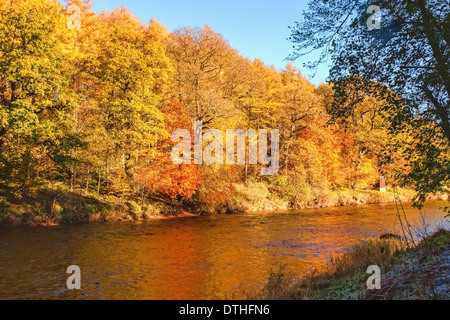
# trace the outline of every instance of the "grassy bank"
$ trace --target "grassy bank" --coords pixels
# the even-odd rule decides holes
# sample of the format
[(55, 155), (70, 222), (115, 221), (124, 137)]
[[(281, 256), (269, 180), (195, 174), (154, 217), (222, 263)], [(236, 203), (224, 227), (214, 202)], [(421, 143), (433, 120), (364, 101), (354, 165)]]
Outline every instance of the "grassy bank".
[[(280, 190), (269, 189), (264, 183), (251, 182), (247, 184), (234, 184), (231, 192), (221, 202), (220, 197), (207, 197), (181, 203), (175, 200), (153, 200), (142, 198), (130, 198), (101, 195), (94, 193), (86, 193), (82, 190), (71, 190), (66, 186), (45, 186), (24, 192), (15, 186), (0, 187), (0, 224), (15, 225), (49, 225), (120, 221), (131, 221), (195, 215), (237, 213), (337, 206), (385, 203), (394, 201), (391, 190), (385, 193), (372, 190), (346, 190), (328, 191), (318, 190), (296, 191), (295, 197), (289, 192), (284, 193)], [(399, 196), (402, 201), (410, 201), (415, 195), (414, 191), (407, 189), (399, 189)], [(447, 194), (442, 194), (436, 199), (446, 199)]]
[(134, 221), (164, 217), (175, 213), (175, 209), (161, 202), (145, 203), (138, 204), (135, 200), (116, 197), (93, 194), (86, 194), (83, 192), (72, 191), (60, 187), (56, 189), (50, 188), (42, 188), (24, 194), (11, 187), (0, 189), (0, 224), (7, 225), (48, 225), (71, 224), (101, 222), (122, 221)]
[[(392, 189), (388, 188), (386, 192), (383, 193), (376, 190), (360, 190), (354, 189), (332, 190), (321, 189), (305, 188), (305, 190), (296, 190), (295, 196), (288, 190), (285, 192), (272, 188), (268, 188), (264, 183), (252, 183), (245, 185), (235, 185), (236, 192), (232, 197), (231, 203), (227, 203), (228, 207), (231, 211), (242, 212), (253, 212), (294, 209), (313, 208), (332, 207), (365, 204), (373, 204), (394, 202), (394, 198), (392, 194)], [(402, 201), (412, 201), (415, 195), (415, 191), (410, 189), (399, 189), (399, 196)], [(216, 211), (214, 207), (212, 212)]]
[[(276, 272), (271, 272), (268, 283), (260, 291), (247, 293), (247, 299), (290, 300), (349, 300), (370, 300), (381, 299), (385, 300), (406, 299), (450, 299), (450, 231), (441, 229), (423, 240), (414, 248), (405, 248), (399, 240), (378, 240), (364, 241), (351, 248), (348, 252), (332, 261), (326, 269), (315, 272), (298, 282), (292, 280), (292, 275), (286, 274), (282, 268)], [(365, 272), (370, 265), (378, 265), (381, 269), (381, 290), (368, 290), (367, 281), (370, 275)]]
[[(270, 211), (311, 208), (334, 207), (351, 205), (370, 204), (389, 203), (394, 202), (393, 189), (388, 187), (386, 192), (379, 192), (378, 190), (356, 189), (346, 189), (330, 190), (325, 187), (315, 188), (307, 184), (297, 187), (287, 185), (277, 186), (273, 184), (269, 185), (262, 182), (251, 181), (246, 184), (233, 184), (232, 189), (223, 198), (227, 199), (222, 201), (220, 195), (213, 197), (205, 197), (205, 201), (200, 201), (197, 212), (210, 214), (219, 213), (228, 213), (251, 212)], [(406, 202), (412, 201), (416, 194), (414, 190), (406, 188), (398, 188), (398, 195), (401, 201)], [(450, 191), (446, 189), (440, 193), (429, 197), (429, 200), (449, 200)]]

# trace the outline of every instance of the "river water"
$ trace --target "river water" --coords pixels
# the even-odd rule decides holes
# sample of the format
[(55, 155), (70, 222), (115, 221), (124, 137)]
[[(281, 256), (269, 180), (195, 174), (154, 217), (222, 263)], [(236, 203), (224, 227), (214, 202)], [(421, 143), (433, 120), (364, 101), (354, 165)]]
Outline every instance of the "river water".
[[(0, 228), (0, 299), (185, 299), (208, 299), (239, 298), (241, 288), (256, 288), (264, 284), (271, 268), (278, 269), (281, 264), (299, 278), (315, 268), (323, 266), (331, 255), (341, 254), (350, 246), (362, 239), (374, 238), (386, 232), (401, 233), (394, 204), (347, 207), (314, 209), (283, 212), (268, 212), (169, 219), (135, 223), (129, 222), (33, 228)], [(450, 204), (446, 202), (429, 202), (423, 211), (431, 229), (444, 223), (444, 213), (439, 208)], [(67, 290), (66, 281), (69, 276), (66, 271), (71, 264), (81, 268), (81, 290)], [(417, 224), (419, 211), (405, 204), (406, 215), (413, 225)]]

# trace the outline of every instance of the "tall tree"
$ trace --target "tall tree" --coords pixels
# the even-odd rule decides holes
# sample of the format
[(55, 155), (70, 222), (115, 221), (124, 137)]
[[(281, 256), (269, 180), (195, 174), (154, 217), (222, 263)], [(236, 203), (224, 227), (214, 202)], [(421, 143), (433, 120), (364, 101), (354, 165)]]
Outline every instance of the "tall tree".
[(98, 105), (101, 115), (101, 121), (112, 143), (105, 153), (106, 166), (116, 159), (116, 163), (122, 163), (122, 169), (128, 181), (128, 185), (132, 187), (135, 173), (134, 168), (140, 162), (153, 157), (156, 144), (160, 139), (165, 138), (168, 134), (165, 130), (164, 117), (160, 109), (163, 101), (172, 68), (169, 60), (165, 53), (165, 47), (162, 43), (162, 35), (158, 29), (160, 25), (154, 20), (147, 27), (133, 15), (122, 8), (109, 13), (104, 13), (99, 17), (101, 31), (90, 41), (97, 50), (91, 54), (86, 55), (85, 66), (88, 74), (93, 75), (94, 81), (100, 84), (101, 88), (98, 97)]
[[(329, 1), (310, 1), (309, 10), (305, 12), (302, 20), (293, 27), (290, 39), (295, 45), (295, 52), (290, 56), (294, 60), (312, 51), (319, 50), (318, 58), (307, 65), (314, 68), (331, 57), (333, 64), (330, 74), (330, 80), (335, 86), (335, 92), (339, 94), (345, 91), (344, 87), (354, 82), (347, 79), (356, 74), (379, 84), (367, 86), (367, 82), (359, 81), (360, 89), (390, 101), (383, 107), (390, 108), (391, 121), (394, 131), (399, 131), (415, 118), (429, 120), (439, 126), (430, 126), (437, 131), (441, 130), (447, 141), (447, 147), (450, 140), (450, 96), (450, 7), (445, 1), (433, 0), (397, 0), (391, 1), (341, 0)], [(439, 173), (435, 176), (434, 192), (450, 181), (450, 161), (440, 162)], [(428, 187), (423, 190), (418, 186), (420, 192), (428, 192), (434, 188)], [(417, 126), (416, 131), (425, 127)]]
[(202, 121), (205, 127), (212, 123), (216, 118), (226, 116), (232, 106), (227, 100), (223, 99), (222, 85), (222, 81), (231, 51), (229, 44), (223, 39), (222, 35), (216, 33), (208, 26), (202, 29), (198, 28), (191, 29), (185, 28), (177, 30), (168, 37), (165, 42), (167, 46), (168, 53), (174, 63), (176, 70), (175, 80), (174, 97), (187, 106), (192, 118), (192, 122), (197, 121)]
[(75, 160), (71, 157), (71, 149), (80, 143), (79, 138), (70, 132), (71, 124), (71, 112), (74, 108), (78, 99), (71, 85), (73, 55), (71, 49), (75, 33), (66, 27), (67, 16), (58, 2), (35, 0), (0, 1), (0, 4), (0, 85), (0, 169), (3, 176), (15, 177), (26, 187), (38, 176), (55, 177), (54, 170), (61, 173)]
[[(305, 54), (307, 50), (322, 50), (319, 58), (308, 66), (315, 67), (331, 55), (333, 63), (330, 80), (337, 83), (345, 76), (356, 74), (389, 86), (397, 93), (406, 98), (413, 114), (419, 113), (439, 123), (450, 141), (449, 105), (450, 83), (449, 69), (450, 65), (450, 7), (444, 1), (426, 0), (404, 1), (405, 0), (387, 1), (341, 0), (332, 1), (311, 1), (309, 9), (304, 15), (304, 19), (293, 27), (290, 39), (295, 45), (296, 50), (290, 57), (295, 59)], [(376, 18), (368, 8), (375, 4), (381, 9), (381, 22), (380, 29), (370, 29), (371, 19)]]

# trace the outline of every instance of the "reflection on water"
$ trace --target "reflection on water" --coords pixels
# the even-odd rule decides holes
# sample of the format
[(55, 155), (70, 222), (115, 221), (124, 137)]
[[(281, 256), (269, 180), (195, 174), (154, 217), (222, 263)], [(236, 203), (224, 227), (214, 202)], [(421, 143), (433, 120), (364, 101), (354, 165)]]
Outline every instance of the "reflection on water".
[[(324, 264), (331, 255), (340, 253), (359, 240), (374, 237), (387, 232), (400, 232), (394, 204), (303, 210), (299, 211), (185, 218), (137, 223), (121, 223), (99, 224), (45, 228), (0, 228), (0, 299), (222, 299), (241, 286), (261, 286), (268, 277), (268, 271), (272, 268), (276, 269), (282, 264), (286, 264), (289, 270), (300, 277), (309, 271)], [(69, 291), (66, 287), (66, 268), (71, 265), (77, 265), (81, 267), (82, 289), (78, 291)], [(433, 226), (443, 222), (443, 213), (439, 209), (446, 202), (430, 202), (423, 211), (429, 223)], [(405, 209), (409, 219), (414, 222), (419, 216), (419, 211), (407, 205)]]

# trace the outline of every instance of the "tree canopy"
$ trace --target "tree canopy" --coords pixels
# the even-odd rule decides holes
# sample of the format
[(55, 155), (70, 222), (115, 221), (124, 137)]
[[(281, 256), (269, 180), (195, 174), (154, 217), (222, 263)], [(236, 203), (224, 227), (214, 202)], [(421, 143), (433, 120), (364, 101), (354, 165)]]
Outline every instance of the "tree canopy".
[[(155, 20), (144, 22), (122, 7), (109, 12), (95, 12), (90, 1), (70, 0), (65, 4), (50, 0), (1, 0), (0, 5), (0, 182), (0, 187), (13, 189), (18, 199), (49, 189), (96, 196), (102, 199), (131, 199), (142, 203), (155, 200), (177, 205), (190, 206), (205, 212), (231, 210), (246, 201), (263, 202), (274, 195), (291, 208), (325, 203), (341, 190), (375, 190), (380, 176), (385, 175), (390, 183), (405, 183), (416, 186), (423, 197), (448, 183), (449, 157), (447, 136), (448, 86), (448, 8), (437, 2), (415, 2), (411, 6), (397, 1), (383, 3), (383, 11), (392, 10), (392, 14), (382, 20), (382, 30), (367, 30), (364, 2), (345, 0), (312, 2), (303, 22), (294, 27), (292, 38), (299, 50), (307, 48), (323, 49), (333, 57), (332, 84), (313, 85), (298, 68), (289, 63), (281, 71), (259, 59), (248, 59), (209, 26), (198, 28), (181, 28), (170, 33), (162, 23)], [(202, 121), (204, 133), (215, 128), (225, 133), (229, 129), (280, 131), (280, 168), (276, 176), (261, 176), (263, 164), (251, 162), (247, 151), (245, 164), (175, 164), (170, 157), (175, 143), (171, 136), (176, 129), (185, 129), (194, 141), (194, 123)], [(80, 21), (68, 23), (74, 13), (79, 14)]]
[[(408, 144), (404, 149), (406, 158), (422, 159), (418, 162), (411, 162), (412, 169), (411, 175), (403, 174), (406, 180), (415, 181), (422, 200), (429, 192), (437, 191), (448, 183), (450, 178), (450, 165), (448, 155), (448, 149), (450, 138), (450, 103), (449, 99), (450, 89), (450, 7), (445, 1), (425, 0), (406, 1), (402, 0), (385, 1), (347, 0), (324, 0), (310, 2), (308, 11), (304, 13), (303, 18), (291, 28), (292, 32), (290, 39), (294, 44), (295, 50), (290, 59), (296, 59), (312, 51), (318, 52), (317, 59), (308, 63), (307, 67), (313, 69), (330, 58), (332, 63), (329, 80), (333, 84), (335, 93), (334, 114), (348, 114), (347, 106), (341, 103), (344, 97), (347, 101), (358, 97), (349, 96), (346, 87), (356, 87), (365, 95), (376, 97), (386, 102), (381, 107), (389, 113), (391, 131), (398, 133), (407, 130), (421, 141), (422, 145), (413, 144), (404, 140), (397, 142), (397, 146)], [(429, 140), (431, 129), (435, 132), (430, 136), (439, 137), (439, 152), (435, 148), (435, 142)], [(443, 157), (430, 156), (440, 152)]]

